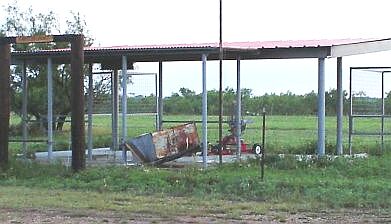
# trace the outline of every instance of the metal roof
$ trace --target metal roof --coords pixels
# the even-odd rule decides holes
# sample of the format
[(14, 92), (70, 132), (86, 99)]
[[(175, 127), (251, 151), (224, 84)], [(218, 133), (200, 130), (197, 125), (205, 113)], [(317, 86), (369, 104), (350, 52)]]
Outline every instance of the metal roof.
[[(334, 39), (312, 40), (292, 40), (270, 41), (234, 42), (227, 42), (223, 43), (224, 59), (229, 60), (236, 59), (239, 55), (241, 59), (278, 59), (301, 58), (317, 58), (338, 57), (382, 51), (391, 50), (391, 38), (381, 39), (369, 38), (371, 39)], [(103, 61), (113, 61), (120, 60), (123, 54), (128, 57), (129, 62), (146, 62), (169, 61), (199, 61), (202, 54), (208, 54), (208, 60), (217, 60), (219, 52), (219, 43), (192, 43), (190, 44), (170, 44), (148, 45), (133, 45), (102, 47), (85, 47), (85, 63), (100, 63)], [(65, 63), (69, 62), (70, 49), (54, 49), (52, 50), (47, 50), (20, 52), (12, 52), (12, 57), (14, 64), (18, 61), (25, 60), (35, 63), (41, 63), (45, 61), (48, 56), (52, 57), (55, 63)]]

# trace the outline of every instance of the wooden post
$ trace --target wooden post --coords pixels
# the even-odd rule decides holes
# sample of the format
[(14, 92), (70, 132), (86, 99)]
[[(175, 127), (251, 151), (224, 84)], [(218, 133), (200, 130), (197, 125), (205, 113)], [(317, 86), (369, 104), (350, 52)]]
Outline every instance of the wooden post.
[(77, 35), (72, 39), (71, 44), (71, 91), (71, 107), (72, 109), (71, 114), (72, 118), (71, 123), (72, 155), (72, 169), (76, 172), (81, 170), (85, 168), (85, 140), (84, 107), (84, 76), (83, 72), (84, 58), (84, 37), (81, 35)]
[(9, 164), (8, 163), (8, 152), (9, 130), (10, 108), (10, 44), (0, 44), (0, 169), (7, 169)]

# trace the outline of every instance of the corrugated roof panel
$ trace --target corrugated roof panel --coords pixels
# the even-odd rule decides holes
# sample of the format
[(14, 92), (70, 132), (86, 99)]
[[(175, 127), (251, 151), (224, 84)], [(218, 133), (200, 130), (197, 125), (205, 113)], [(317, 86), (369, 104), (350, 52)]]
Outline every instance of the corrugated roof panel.
[(339, 45), (358, 43), (363, 42), (376, 40), (374, 39), (322, 39), (320, 40), (291, 40), (269, 41), (264, 41), (242, 42), (232, 42), (224, 43), (222, 47), (229, 48), (249, 49), (272, 48), (293, 48), (316, 47), (327, 47)]
[[(262, 41), (240, 42), (223, 42), (223, 48), (244, 49), (250, 49), (273, 48), (294, 48), (317, 47), (326, 47), (347, 44), (351, 44), (377, 40), (375, 39), (324, 39), (322, 40), (291, 40), (269, 41)], [(199, 48), (215, 48), (219, 47), (219, 43), (192, 43), (188, 44), (184, 43), (185, 44), (164, 44), (142, 45), (129, 45), (119, 46), (99, 47), (95, 46), (91, 47), (86, 47), (85, 51), (126, 50), (136, 50), (159, 49), (176, 49)], [(41, 50), (40, 52), (63, 52), (71, 50), (68, 48), (66, 49)]]
[[(268, 41), (262, 41), (240, 42), (223, 42), (223, 48), (251, 49), (270, 48), (292, 48), (315, 47), (326, 47), (338, 45), (358, 43), (363, 42), (377, 40), (375, 39), (324, 39), (320, 40), (290, 40)], [(90, 47), (84, 49), (86, 50), (125, 50), (150, 49), (160, 49), (193, 48), (215, 48), (219, 47), (219, 43), (192, 43), (188, 44), (166, 44), (156, 45), (158, 44), (150, 45), (128, 45), (122, 46), (100, 47)]]

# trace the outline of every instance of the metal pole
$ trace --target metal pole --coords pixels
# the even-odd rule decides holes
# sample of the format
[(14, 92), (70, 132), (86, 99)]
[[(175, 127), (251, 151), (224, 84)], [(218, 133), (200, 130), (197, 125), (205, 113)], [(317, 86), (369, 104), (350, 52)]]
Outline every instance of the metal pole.
[(9, 135), (10, 113), (10, 65), (11, 61), (10, 50), (10, 44), (0, 44), (0, 106), (0, 165), (0, 169), (7, 169), (9, 165), (9, 156), (8, 147)]
[(353, 109), (352, 102), (353, 104), (352, 89), (352, 68), (350, 68), (349, 79), (349, 102), (350, 106), (349, 111), (349, 134), (348, 138), (349, 146), (349, 154), (352, 155), (352, 141), (353, 123)]
[(338, 57), (337, 60), (337, 106), (336, 110), (337, 114), (337, 145), (336, 150), (338, 155), (342, 155), (343, 153), (343, 144), (342, 146), (343, 140), (343, 100), (344, 100), (342, 84), (342, 57)]
[(324, 156), (325, 152), (325, 59), (323, 58), (319, 58), (318, 61), (318, 145), (317, 143), (318, 151), (318, 156)]
[(381, 125), (381, 150), (383, 153), (384, 149), (384, 124), (385, 108), (385, 100), (384, 96), (385, 92), (384, 85), (384, 72), (381, 73), (382, 83), (382, 108)]
[(71, 83), (72, 87), (71, 90), (71, 109), (72, 107), (71, 115), (72, 117), (71, 122), (72, 154), (72, 168), (75, 172), (85, 168), (85, 140), (84, 105), (84, 76), (83, 72), (84, 58), (84, 39), (83, 35), (78, 35), (71, 42)]
[(261, 164), (261, 179), (263, 182), (264, 176), (264, 169), (265, 161), (264, 163), (266, 150), (265, 148), (265, 144), (266, 126), (266, 112), (265, 108), (263, 108), (262, 115), (262, 147)]
[(92, 112), (93, 114), (93, 73), (92, 75), (93, 64), (90, 64), (89, 66), (88, 77), (88, 131), (87, 135), (88, 149), (88, 158), (91, 162), (92, 158), (93, 140), (92, 126), (93, 120)]
[(118, 71), (116, 70), (114, 70), (112, 74), (112, 147), (114, 151), (117, 151), (118, 149)]
[(240, 56), (238, 56), (237, 59), (237, 85), (236, 98), (237, 96), (236, 102), (237, 100), (236, 107), (236, 121), (235, 119), (236, 132), (237, 152), (237, 160), (240, 160), (241, 158), (241, 92), (240, 73)]
[(219, 20), (219, 150), (219, 163), (221, 166), (222, 162), (222, 136), (223, 108), (223, 86), (222, 82), (223, 78), (223, 57), (222, 36), (222, 0), (220, 0), (219, 9), (219, 15), (220, 13)]
[(158, 93), (159, 95), (158, 84), (158, 77), (156, 73), (155, 75), (155, 93), (156, 99), (155, 104), (156, 102), (156, 106), (155, 111), (156, 109), (155, 118), (155, 130), (158, 131), (159, 131), (159, 116), (158, 114), (159, 110)]
[(27, 125), (28, 119), (27, 115), (28, 97), (28, 81), (26, 71), (26, 63), (27, 62), (23, 61), (22, 66), (22, 137), (23, 141), (22, 145), (23, 155), (25, 159), (27, 155), (27, 147), (28, 131)]
[(47, 132), (48, 138), (48, 161), (52, 161), (53, 151), (53, 76), (52, 78), (53, 74), (52, 57), (48, 57), (47, 64), (47, 103), (48, 101), (47, 108), (47, 128), (48, 134)]
[(202, 56), (202, 91), (203, 89), (202, 96), (202, 144), (203, 166), (206, 170), (207, 166), (207, 151), (208, 147), (207, 138), (207, 98), (206, 79), (206, 65), (207, 57), (204, 53)]
[(159, 64), (158, 81), (158, 101), (158, 130), (162, 130), (163, 112), (163, 99), (162, 101), (163, 95), (162, 82), (163, 68), (163, 64), (160, 60)]
[(126, 141), (127, 135), (127, 87), (127, 82), (128, 78), (127, 71), (127, 56), (123, 55), (122, 58), (122, 91), (123, 89), (122, 96), (122, 144), (122, 152), (123, 160), (126, 164), (127, 160), (127, 153), (126, 149), (124, 145)]

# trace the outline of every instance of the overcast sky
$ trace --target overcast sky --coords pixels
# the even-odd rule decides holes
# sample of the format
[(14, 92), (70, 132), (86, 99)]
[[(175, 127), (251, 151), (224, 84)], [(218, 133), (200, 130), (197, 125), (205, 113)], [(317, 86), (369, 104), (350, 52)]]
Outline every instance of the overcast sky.
[[(390, 17), (389, 12), (391, 1), (383, 0), (329, 0), (325, 1), (315, 0), (223, 0), (223, 41), (287, 40), (292, 39), (320, 39), (345, 38), (391, 37), (391, 30), (389, 26)], [(32, 5), (35, 12), (47, 12), (52, 9), (63, 21), (71, 10), (80, 13), (85, 16), (90, 33), (95, 40), (95, 46), (106, 46), (148, 44), (177, 43), (217, 42), (219, 38), (218, 32), (219, 0), (130, 0), (93, 1), (71, 0), (64, 1), (30, 0), (19, 0), (19, 4), (25, 7)], [(317, 60), (278, 60), (246, 61), (242, 62), (242, 88), (251, 88), (256, 95), (267, 93), (277, 93), (290, 91), (299, 94), (317, 90)], [(201, 62), (172, 62), (164, 64), (164, 95), (169, 95), (173, 92), (177, 92), (180, 87), (187, 87), (199, 93), (201, 89)], [(345, 57), (343, 61), (344, 65), (344, 90), (348, 88), (348, 70), (350, 66), (390, 66), (391, 54), (387, 52), (357, 56)], [(326, 59), (326, 89), (336, 88), (336, 59)], [(208, 80), (208, 89), (218, 89), (218, 62), (208, 62), (207, 68)], [(235, 87), (235, 62), (224, 62), (224, 86)], [(137, 63), (137, 67), (140, 71), (149, 72), (157, 72), (157, 64)], [(6, 0), (0, 0), (2, 6), (14, 1)]]

